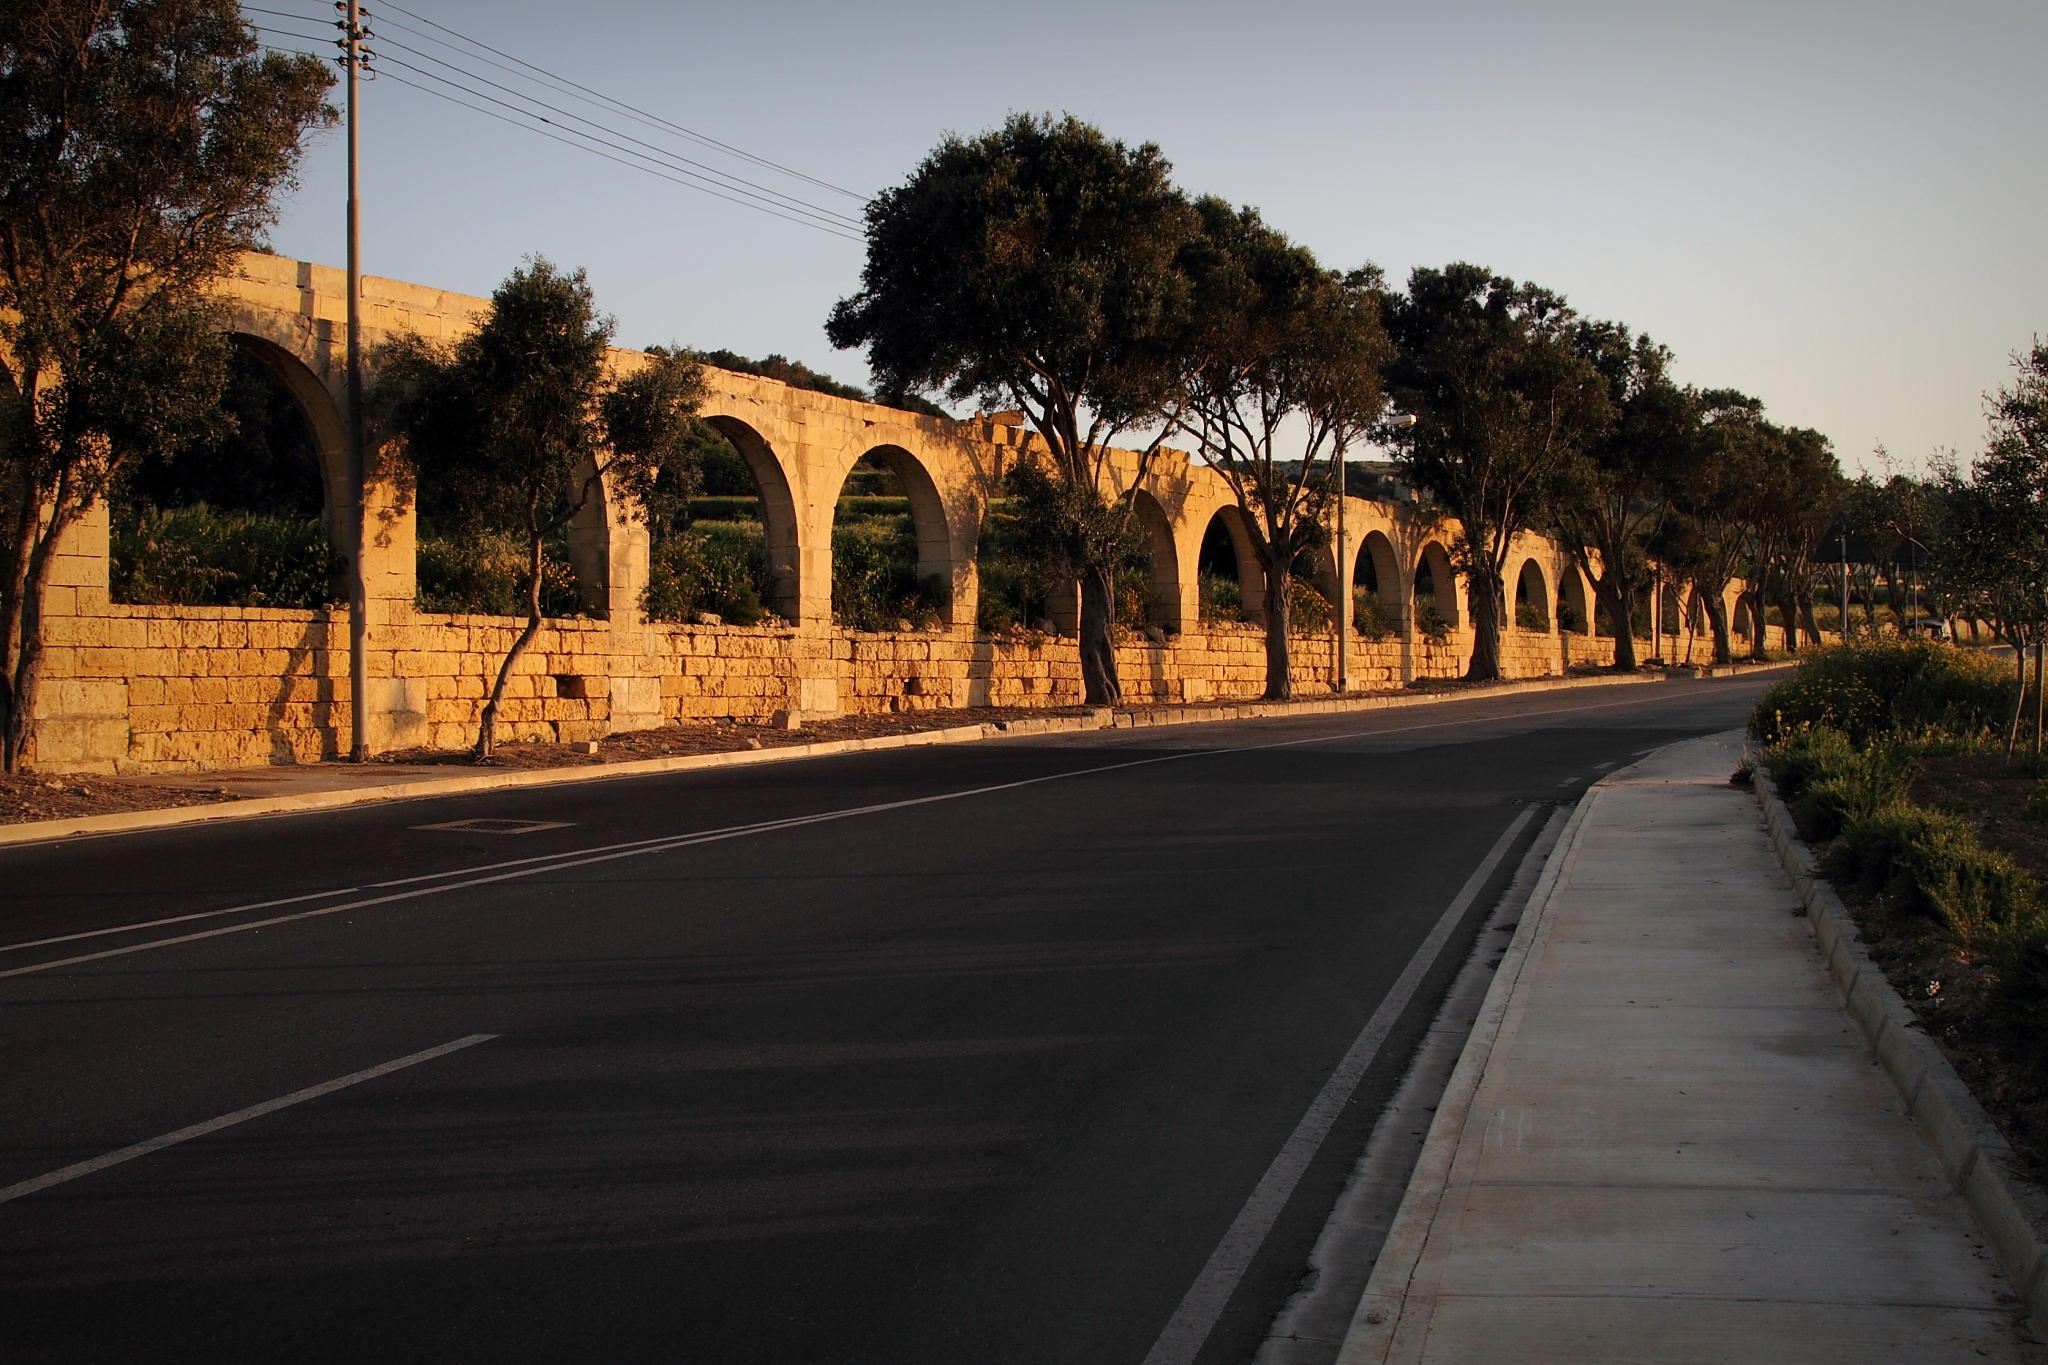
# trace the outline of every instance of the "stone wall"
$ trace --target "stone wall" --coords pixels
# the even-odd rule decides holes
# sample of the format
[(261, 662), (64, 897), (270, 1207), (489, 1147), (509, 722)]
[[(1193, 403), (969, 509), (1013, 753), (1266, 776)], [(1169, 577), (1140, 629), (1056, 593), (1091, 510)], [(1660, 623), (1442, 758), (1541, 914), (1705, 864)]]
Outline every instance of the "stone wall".
[[(959, 628), (877, 634), (828, 629), (645, 625), (623, 633), (604, 621), (576, 619), (547, 622), (510, 680), (500, 726), (503, 738), (576, 741), (678, 721), (757, 720), (829, 695), (833, 710), (867, 714), (961, 707), (1057, 707), (1083, 700), (1076, 641), (1032, 632), (990, 637)], [(94, 612), (52, 617), (34, 766), (43, 771), (145, 772), (313, 762), (348, 750), (347, 624), (345, 613), (226, 608), (173, 608), (104, 604)], [(378, 688), (390, 746), (457, 749), (470, 744), (499, 659), (521, 626), (515, 618), (419, 614), (386, 629), (391, 650), (373, 657), (371, 686)], [(1209, 623), (1160, 643), (1132, 634), (1117, 652), (1126, 699), (1141, 704), (1257, 698), (1266, 684), (1262, 627)], [(1456, 677), (1470, 651), (1469, 632), (1454, 632), (1442, 642), (1356, 639), (1352, 649), (1354, 689), (1398, 688), (1405, 677)], [(1506, 668), (1512, 676), (1552, 676), (1571, 663), (1612, 661), (1612, 640), (1514, 630), (1503, 640)], [(1333, 686), (1332, 639), (1324, 633), (1291, 641), (1297, 695), (1321, 695)], [(1694, 661), (1705, 662), (1711, 642), (1695, 640)], [(1684, 643), (1667, 640), (1667, 659)]]

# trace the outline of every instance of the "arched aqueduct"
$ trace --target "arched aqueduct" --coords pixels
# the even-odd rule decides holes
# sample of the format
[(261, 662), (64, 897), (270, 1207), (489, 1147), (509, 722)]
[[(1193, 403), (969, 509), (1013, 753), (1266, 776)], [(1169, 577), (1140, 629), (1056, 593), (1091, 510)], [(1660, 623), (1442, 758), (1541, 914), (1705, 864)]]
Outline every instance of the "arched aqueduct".
[[(815, 714), (954, 706), (1075, 704), (1080, 698), (1071, 609), (1051, 612), (1058, 634), (978, 635), (976, 547), (990, 491), (1036, 439), (1015, 426), (927, 417), (714, 369), (702, 413), (746, 459), (760, 487), (770, 571), (768, 603), (783, 624), (752, 627), (651, 624), (640, 611), (648, 570), (648, 533), (627, 507), (594, 504), (569, 537), (584, 616), (549, 623), (517, 675), (505, 714), (512, 737), (582, 739), (684, 719), (755, 718), (784, 707)], [(49, 643), (36, 760), (44, 770), (138, 770), (312, 760), (350, 748), (345, 613), (340, 611), (140, 606), (110, 601), (105, 509), (70, 534), (48, 599)], [(372, 476), (359, 501), (345, 473), (344, 274), (332, 268), (252, 253), (222, 294), (234, 338), (282, 379), (302, 407), (323, 465), (324, 525), (345, 552), (350, 517), (365, 518), (372, 748), (457, 747), (472, 740), (487, 675), (519, 624), (504, 618), (434, 614), (415, 609), (414, 515), (393, 481)], [(1263, 577), (1226, 483), (1187, 455), (1168, 451), (1155, 459), (1134, 493), (1152, 564), (1151, 618), (1166, 638), (1133, 638), (1119, 653), (1128, 698), (1145, 703), (1258, 696), (1265, 676), (1260, 627), (1201, 621), (1197, 570), (1204, 538), (1219, 519), (1233, 540), (1244, 602), (1260, 602)], [(1319, 574), (1327, 596), (1355, 580), (1373, 583), (1386, 620), (1381, 638), (1349, 641), (1354, 688), (1462, 672), (1472, 642), (1464, 594), (1446, 555), (1455, 529), (1413, 506), (1350, 498), (1342, 554), (1324, 550)], [(843, 630), (832, 622), (832, 522), (847, 473), (866, 455), (889, 467), (910, 497), (922, 575), (938, 574), (952, 589), (937, 628), (878, 634)], [(1558, 673), (1573, 662), (1610, 660), (1613, 641), (1592, 634), (1589, 586), (1556, 543), (1518, 536), (1508, 575), (1535, 624), (1512, 626), (1503, 642), (1508, 671), (1524, 677)], [(363, 282), (366, 344), (407, 331), (447, 340), (467, 330), (489, 301), (374, 277)], [(1332, 687), (1335, 641), (1327, 634), (1296, 640), (1297, 691), (1310, 696)], [(1418, 620), (1417, 580), (1433, 585), (1433, 615)], [(1128, 489), (1138, 464), (1131, 456), (1112, 470), (1120, 492)], [(1704, 655), (1704, 644), (1690, 633), (1664, 646)], [(1560, 602), (1580, 629), (1560, 629)]]

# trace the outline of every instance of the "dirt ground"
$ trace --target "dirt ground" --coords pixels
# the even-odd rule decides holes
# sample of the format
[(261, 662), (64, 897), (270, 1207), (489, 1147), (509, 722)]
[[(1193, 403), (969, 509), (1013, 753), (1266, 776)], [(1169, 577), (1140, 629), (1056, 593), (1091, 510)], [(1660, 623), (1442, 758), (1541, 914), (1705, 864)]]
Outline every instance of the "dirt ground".
[(234, 794), (224, 789), (204, 789), (143, 786), (128, 782), (76, 776), (0, 775), (0, 823), (16, 823), (215, 803), (235, 799)]

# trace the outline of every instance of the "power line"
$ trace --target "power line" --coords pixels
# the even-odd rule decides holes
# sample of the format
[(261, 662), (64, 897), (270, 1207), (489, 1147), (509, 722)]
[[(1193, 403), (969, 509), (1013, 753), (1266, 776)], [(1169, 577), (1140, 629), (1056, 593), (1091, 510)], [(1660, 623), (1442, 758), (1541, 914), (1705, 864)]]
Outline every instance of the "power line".
[[(708, 165), (671, 153), (656, 145), (581, 116), (429, 54), (387, 39), (380, 46), (387, 50), (394, 49), (433, 63), (560, 117), (581, 124), (611, 138), (629, 142), (674, 165), (686, 175), (699, 174), (715, 178), (724, 188), (751, 197), (767, 195), (788, 208), (808, 215), (821, 217), (858, 230), (862, 225), (861, 220), (835, 210), (826, 209)], [(450, 84), (472, 96), (503, 105), (502, 101), (386, 54), (382, 60), (428, 78)], [(556, 121), (525, 110), (516, 111), (552, 125)]]
[[(759, 212), (854, 241), (863, 241), (861, 220), (679, 154), (495, 80), (449, 59), (390, 40), (380, 43), (510, 96), (515, 104), (437, 72), (385, 54), (379, 65), (397, 66), (435, 84), (430, 86), (385, 70), (385, 77), (412, 89), (621, 165)], [(610, 114), (622, 114), (643, 126), (681, 136), (799, 180), (866, 202), (865, 197), (726, 144), (601, 94), (388, 2), (379, 9), (393, 9), (526, 70), (520, 71), (393, 20), (391, 25), (470, 61), (477, 61)], [(319, 26), (323, 19), (246, 4), (247, 11)], [(304, 42), (322, 42), (322, 38), (252, 23), (259, 33)], [(434, 86), (445, 86), (471, 98), (460, 98)], [(271, 51), (300, 51), (265, 45)]]
[[(723, 198), (813, 226), (845, 235), (858, 225), (799, 203), (778, 203), (740, 187), (705, 182), (703, 175), (658, 161), (655, 157), (579, 129), (555, 122), (440, 75), (387, 55), (379, 59), (384, 77), (431, 94), (444, 93), (398, 76), (389, 69), (394, 66), (510, 112), (514, 117), (499, 116), (506, 121), (536, 132), (544, 131), (525, 119), (544, 124), (561, 134), (554, 140), (581, 139), (567, 144), (595, 151), (586, 142), (637, 160), (620, 162), (652, 173), (669, 172), (662, 177)], [(479, 106), (443, 95), (452, 101), (485, 113)], [(618, 155), (606, 159), (620, 160)], [(652, 161), (654, 166), (642, 165)]]
[(650, 167), (572, 140), (568, 137), (469, 102), (385, 71), (383, 78), (520, 128), (604, 159), (769, 215), (851, 241), (862, 242), (864, 238), (815, 221), (799, 218), (756, 203), (752, 203)]
[[(393, 10), (459, 40), (465, 44), (504, 59), (557, 85), (705, 145), (739, 157), (752, 163), (866, 203), (870, 196), (849, 190), (748, 152), (613, 98), (476, 40), (409, 10), (389, 0), (385, 0), (384, 9)], [(398, 24), (399, 28), (418, 33), (407, 26)]]

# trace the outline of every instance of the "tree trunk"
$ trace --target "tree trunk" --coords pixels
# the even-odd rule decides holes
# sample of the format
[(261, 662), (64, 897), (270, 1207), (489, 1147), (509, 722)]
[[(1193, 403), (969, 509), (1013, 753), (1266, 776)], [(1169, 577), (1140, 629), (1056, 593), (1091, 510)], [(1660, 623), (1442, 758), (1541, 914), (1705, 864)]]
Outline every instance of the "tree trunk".
[(2028, 745), (2028, 752), (2038, 759), (2042, 753), (2042, 722), (2048, 719), (2048, 673), (2042, 673), (2042, 653), (2048, 650), (2048, 645), (2037, 631), (2034, 640), (2034, 741)]
[(1713, 639), (1713, 660), (1718, 666), (1733, 663), (1732, 641), (1726, 605), (1721, 593), (1702, 594), (1703, 605), (1711, 627)]
[(55, 544), (71, 521), (61, 513), (63, 492), (60, 488), (57, 508), (48, 524), (34, 540), (25, 579), (16, 608), (19, 636), (9, 683), (4, 736), (4, 768), (9, 774), (20, 770), (33, 741), (43, 655), (41, 621), (44, 596), (53, 565)]
[(1113, 569), (1091, 569), (1083, 570), (1080, 579), (1080, 614), (1078, 638), (1085, 704), (1114, 706), (1122, 700), (1114, 648), (1114, 592)]
[[(516, 663), (536, 635), (542, 623), (541, 599), (543, 547), (541, 534), (534, 528), (529, 537), (529, 611), (526, 625), (503, 660), (490, 696), (480, 716), (480, 729), (473, 756), (479, 763), (492, 757), (495, 746), (495, 725), (509, 677)], [(529, 527), (534, 523), (530, 513)]]
[(1824, 643), (1816, 618), (1811, 593), (1801, 595), (1796, 599), (1799, 613), (1799, 617), (1808, 638), (1815, 647), (1822, 647)]
[(1614, 581), (1614, 575), (1610, 575), (1605, 582), (1596, 582), (1596, 593), (1605, 600), (1611, 623), (1615, 626), (1614, 667), (1617, 671), (1633, 671), (1639, 666), (1633, 633), (1633, 597), (1624, 586)]
[(2026, 647), (2023, 634), (2012, 632), (2017, 665), (2016, 678), (2016, 697), (2004, 747), (2004, 759), (2009, 765), (2016, 746), (2020, 719), (2023, 713), (2027, 694), (2027, 678)]
[[(1293, 698), (1289, 633), (1292, 583), (1292, 574), (1267, 566), (1264, 598), (1266, 617), (1266, 662), (1267, 674), (1264, 699), (1285, 700)], [(1291, 552), (1283, 559), (1276, 550), (1271, 557), (1274, 563), (1292, 562)]]
[(1468, 577), (1468, 594), (1473, 626), (1473, 653), (1465, 676), (1467, 680), (1480, 681), (1498, 680), (1503, 676), (1500, 650), (1503, 609), (1503, 586), (1499, 572), (1490, 565), (1475, 566)]
[(1768, 657), (1767, 637), (1768, 633), (1768, 597), (1766, 591), (1761, 585), (1744, 594), (1749, 605), (1752, 630), (1750, 646), (1750, 657), (1758, 662)]

